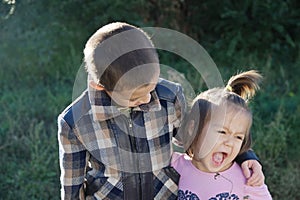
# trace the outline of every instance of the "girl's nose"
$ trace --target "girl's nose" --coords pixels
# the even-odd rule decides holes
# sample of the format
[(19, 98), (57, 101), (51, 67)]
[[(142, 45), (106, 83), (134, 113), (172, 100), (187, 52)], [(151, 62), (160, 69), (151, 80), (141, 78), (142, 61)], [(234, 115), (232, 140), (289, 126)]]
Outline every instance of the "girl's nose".
[(227, 146), (232, 146), (233, 144), (233, 142), (234, 138), (230, 136), (226, 136), (226, 138), (224, 140), (224, 144)]

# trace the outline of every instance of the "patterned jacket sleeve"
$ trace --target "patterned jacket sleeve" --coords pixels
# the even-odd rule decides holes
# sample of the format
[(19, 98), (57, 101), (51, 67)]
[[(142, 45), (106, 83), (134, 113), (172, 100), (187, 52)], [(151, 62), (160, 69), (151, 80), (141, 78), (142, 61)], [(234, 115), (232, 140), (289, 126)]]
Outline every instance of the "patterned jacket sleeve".
[(180, 142), (180, 138), (176, 136), (178, 135), (177, 134), (178, 128), (179, 128), (181, 124), (186, 111), (186, 100), (183, 91), (182, 87), (178, 84), (175, 102), (176, 117), (177, 117), (175, 124), (174, 122), (175, 127), (173, 136)]
[(253, 150), (249, 150), (245, 152), (241, 154), (240, 154), (236, 157), (235, 161), (240, 165), (245, 161), (250, 160), (257, 160), (259, 163), (259, 158), (258, 158)]
[(88, 154), (84, 147), (80, 142), (74, 133), (74, 129), (69, 126), (62, 116), (58, 116), (58, 133), (59, 153), (59, 157), (61, 173), (60, 181), (61, 183), (61, 199), (84, 199), (84, 191), (83, 187), (85, 172), (87, 165)]

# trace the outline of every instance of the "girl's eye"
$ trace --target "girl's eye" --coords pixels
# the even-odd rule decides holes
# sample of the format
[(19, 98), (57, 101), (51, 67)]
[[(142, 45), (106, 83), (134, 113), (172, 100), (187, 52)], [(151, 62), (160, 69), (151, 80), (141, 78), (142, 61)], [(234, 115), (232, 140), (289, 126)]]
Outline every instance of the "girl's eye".
[(217, 132), (221, 134), (226, 134), (226, 132), (222, 130), (221, 130)]
[(237, 139), (242, 140), (245, 138), (242, 136), (236, 136)]

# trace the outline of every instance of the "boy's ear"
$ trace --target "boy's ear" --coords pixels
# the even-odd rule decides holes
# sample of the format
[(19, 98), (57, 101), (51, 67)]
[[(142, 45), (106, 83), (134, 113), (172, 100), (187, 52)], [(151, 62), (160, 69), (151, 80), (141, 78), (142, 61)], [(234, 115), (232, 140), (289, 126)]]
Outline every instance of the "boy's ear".
[(105, 90), (104, 87), (98, 84), (93, 81), (89, 81), (91, 82), (89, 83), (91, 87), (97, 90)]

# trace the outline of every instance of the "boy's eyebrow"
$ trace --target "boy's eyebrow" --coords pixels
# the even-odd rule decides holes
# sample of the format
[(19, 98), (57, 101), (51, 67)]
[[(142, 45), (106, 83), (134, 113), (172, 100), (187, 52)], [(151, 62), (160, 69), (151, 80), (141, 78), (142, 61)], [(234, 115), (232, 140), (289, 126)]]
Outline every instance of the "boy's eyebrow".
[(153, 83), (147, 83), (145, 84), (144, 84), (137, 88), (139, 88), (146, 87), (152, 85), (157, 85)]

